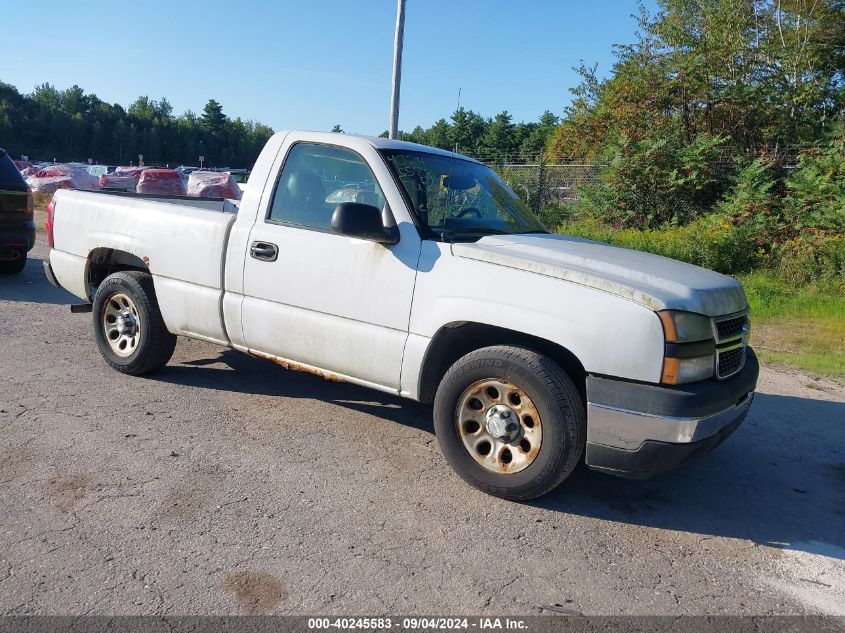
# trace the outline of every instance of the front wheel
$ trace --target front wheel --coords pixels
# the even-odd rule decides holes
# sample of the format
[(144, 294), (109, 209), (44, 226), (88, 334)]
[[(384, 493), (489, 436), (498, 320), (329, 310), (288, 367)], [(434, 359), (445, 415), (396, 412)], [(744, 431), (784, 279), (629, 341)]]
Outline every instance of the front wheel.
[(571, 474), (582, 458), (586, 437), (586, 414), (582, 399), (574, 383), (550, 357), (523, 348), (508, 346), (496, 346), (479, 349), (459, 359), (446, 373), (437, 391), (434, 407), (434, 426), (441, 448), (448, 462), (465, 481), (484, 492), (507, 499), (520, 501), (535, 498), (552, 490)]
[(152, 278), (149, 274), (141, 271), (122, 271), (110, 275), (100, 284), (95, 295), (92, 309), (94, 334), (101, 354), (109, 365), (116, 370), (131, 375), (142, 375), (156, 371), (166, 365), (173, 353), (177, 338), (167, 330), (159, 310)]

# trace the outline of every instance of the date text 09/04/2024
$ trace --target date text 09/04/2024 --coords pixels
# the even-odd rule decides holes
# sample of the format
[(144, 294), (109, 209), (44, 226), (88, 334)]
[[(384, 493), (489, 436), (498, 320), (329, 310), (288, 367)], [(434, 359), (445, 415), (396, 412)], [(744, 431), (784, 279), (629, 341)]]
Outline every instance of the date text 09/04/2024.
[(399, 620), (384, 617), (360, 618), (308, 618), (308, 628), (313, 630), (328, 629), (348, 629), (385, 630), (394, 628), (407, 630), (438, 629), (446, 630), (461, 629), (496, 630), (523, 630), (527, 628), (526, 622), (522, 619), (489, 617), (467, 618), (410, 617)]

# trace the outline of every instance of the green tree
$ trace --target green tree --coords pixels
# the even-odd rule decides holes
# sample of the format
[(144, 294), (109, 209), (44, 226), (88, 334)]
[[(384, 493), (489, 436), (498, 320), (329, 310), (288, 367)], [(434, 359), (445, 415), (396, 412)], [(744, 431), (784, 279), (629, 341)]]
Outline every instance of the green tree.
[(140, 96), (129, 106), (127, 112), (129, 116), (148, 121), (153, 121), (156, 117), (156, 111), (155, 102), (147, 96)]
[(425, 133), (425, 142), (429, 145), (443, 149), (453, 149), (450, 127), (446, 120), (441, 118)]
[(642, 10), (637, 42), (617, 47), (618, 59), (607, 80), (598, 81), (595, 67), (581, 66), (582, 83), (572, 90), (574, 99), (554, 136), (550, 149), (557, 159), (594, 159), (604, 146), (623, 136), (637, 142), (668, 129), (680, 129), (687, 143), (700, 133), (729, 137), (728, 147), (739, 153), (812, 143), (832, 127), (845, 106), (845, 4), (840, 0), (663, 0), (655, 17)]
[[(835, 0), (661, 0), (655, 16), (641, 9), (637, 41), (617, 47), (617, 60), (606, 79), (598, 79), (596, 66), (580, 65), (581, 83), (572, 90), (573, 100), (549, 142), (548, 153), (553, 160), (599, 162), (605, 165), (600, 183), (590, 189), (580, 208), (626, 224), (654, 227), (666, 222), (684, 222), (710, 210), (723, 195), (735, 195), (737, 206), (749, 207), (743, 199), (759, 199), (764, 189), (754, 189), (756, 174), (742, 170), (745, 162), (729, 158), (762, 153), (774, 158), (824, 138), (845, 112), (845, 1)], [(730, 194), (737, 177), (745, 180), (747, 189)]]
[(474, 154), (478, 152), (482, 138), (487, 127), (487, 123), (482, 116), (470, 110), (460, 107), (451, 115), (451, 124), (448, 136), (451, 149), (460, 152)]
[(155, 116), (161, 121), (168, 121), (172, 120), (172, 116), (173, 108), (169, 101), (164, 97), (163, 97), (154, 104), (155, 110)]
[(524, 159), (535, 159), (545, 155), (549, 141), (553, 135), (560, 121), (559, 117), (548, 111), (546, 111), (540, 116), (538, 124), (529, 124), (526, 134), (519, 147), (519, 154)]
[(225, 128), (227, 117), (223, 112), (222, 105), (213, 99), (209, 99), (204, 108), (201, 117), (201, 122), (202, 126), (205, 130), (213, 135), (217, 135), (222, 134)]
[(61, 108), (61, 96), (59, 92), (55, 87), (48, 83), (36, 85), (31, 98), (39, 108), (47, 110), (57, 110)]
[(785, 220), (789, 226), (799, 229), (807, 227), (825, 231), (831, 231), (841, 235), (845, 234), (845, 122), (834, 131), (828, 143), (819, 148), (806, 149), (799, 157), (797, 167), (785, 180), (786, 194), (783, 201)]
[(63, 91), (59, 95), (61, 106), (63, 111), (72, 117), (77, 115), (81, 115), (88, 110), (89, 102), (80, 86), (75, 85)]
[(483, 155), (492, 157), (496, 160), (507, 160), (508, 156), (514, 159), (518, 145), (514, 135), (515, 126), (512, 121), (512, 117), (506, 110), (495, 116), (487, 126), (479, 144), (479, 150)]
[(226, 146), (225, 137), (228, 119), (224, 113), (221, 105), (215, 99), (210, 99), (205, 106), (201, 118), (201, 123), (203, 130), (208, 133), (200, 140), (200, 148), (210, 164), (221, 164), (225, 162), (223, 154)]

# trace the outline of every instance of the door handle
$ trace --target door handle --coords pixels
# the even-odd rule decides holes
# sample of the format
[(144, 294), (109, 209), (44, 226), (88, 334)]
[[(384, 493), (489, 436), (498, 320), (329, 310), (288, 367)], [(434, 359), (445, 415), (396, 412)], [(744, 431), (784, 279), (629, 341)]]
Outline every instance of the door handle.
[(277, 260), (278, 254), (278, 247), (276, 244), (259, 241), (251, 243), (250, 253), (251, 257), (261, 261), (265, 261), (272, 262)]

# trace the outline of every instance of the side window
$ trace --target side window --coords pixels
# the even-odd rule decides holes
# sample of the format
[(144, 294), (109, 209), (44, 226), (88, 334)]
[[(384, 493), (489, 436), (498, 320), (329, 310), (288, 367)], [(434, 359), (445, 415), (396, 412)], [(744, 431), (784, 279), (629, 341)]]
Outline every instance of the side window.
[(371, 170), (361, 157), (349, 150), (330, 146), (302, 143), (297, 143), (292, 147), (285, 161), (274, 195), (272, 206), (267, 220), (323, 230), (330, 230), (333, 211), (338, 204), (345, 202), (358, 202), (383, 208), (384, 204), (383, 194)]

